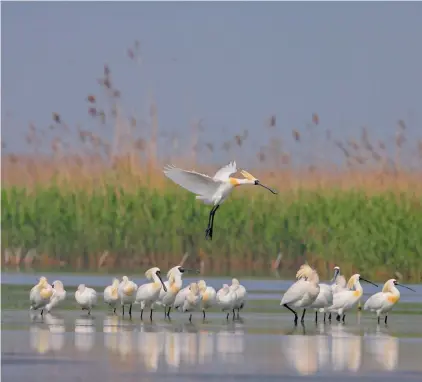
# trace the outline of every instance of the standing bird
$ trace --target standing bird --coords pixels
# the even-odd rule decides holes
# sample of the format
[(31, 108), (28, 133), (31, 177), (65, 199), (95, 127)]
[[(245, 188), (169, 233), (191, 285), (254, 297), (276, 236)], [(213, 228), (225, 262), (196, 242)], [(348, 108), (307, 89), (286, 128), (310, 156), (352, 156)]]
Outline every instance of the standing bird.
[[(168, 271), (167, 276), (168, 280), (164, 284), (168, 290), (161, 289), (159, 295), (158, 299), (156, 303), (158, 305), (164, 306), (165, 319), (166, 317), (170, 318), (170, 314), (171, 308), (175, 300), (177, 295), (181, 289), (183, 283), (182, 276), (185, 271), (183, 267), (179, 266), (175, 266)], [(168, 311), (166, 310), (168, 306)]]
[(235, 309), (237, 309), (237, 316), (239, 319), (239, 314), (240, 310), (244, 308), (246, 296), (247, 295), (245, 287), (239, 283), (239, 281), (235, 278), (232, 279), (232, 284), (230, 287), (231, 290), (235, 292), (236, 296), (236, 302), (234, 306), (233, 312), (233, 316), (235, 316)]
[(82, 310), (88, 310), (88, 315), (92, 314), (91, 313), (92, 308), (97, 304), (97, 294), (95, 290), (91, 288), (87, 287), (83, 284), (79, 284), (77, 291), (75, 293), (75, 298), (77, 302), (80, 306)]
[(218, 170), (213, 177), (193, 171), (182, 170), (173, 166), (166, 166), (163, 173), (170, 179), (177, 184), (189, 191), (196, 194), (196, 199), (201, 200), (206, 204), (213, 205), (209, 215), (209, 219), (205, 237), (207, 239), (212, 239), (214, 219), (215, 214), (219, 207), (231, 193), (234, 187), (247, 184), (252, 185), (258, 185), (267, 189), (274, 194), (278, 193), (259, 182), (260, 181), (244, 170), (240, 172), (246, 179), (240, 179), (229, 177), (237, 171), (236, 163), (234, 161)]
[(182, 312), (188, 312), (190, 313), (189, 322), (193, 321), (192, 320), (192, 312), (198, 310), (201, 302), (201, 296), (198, 285), (197, 283), (191, 283), (190, 285), (189, 292), (186, 296), (182, 307)]
[(205, 321), (206, 313), (205, 315), (205, 310), (211, 308), (216, 302), (216, 291), (213, 287), (209, 286), (207, 286), (204, 280), (200, 280), (198, 283), (199, 290), (202, 298), (201, 302), (203, 314), (203, 318)]
[(399, 300), (400, 298), (400, 293), (396, 286), (400, 286), (408, 289), (414, 292), (416, 292), (415, 290), (409, 287), (399, 284), (396, 279), (389, 279), (384, 285), (382, 291), (375, 294), (368, 298), (364, 305), (364, 310), (368, 310), (377, 314), (378, 324), (380, 323), (380, 318), (381, 314), (385, 314), (385, 324), (387, 324), (388, 313)]
[(230, 313), (230, 311), (234, 311), (234, 307), (236, 303), (236, 299), (237, 297), (235, 292), (231, 290), (228, 284), (223, 284), (223, 286), (217, 293), (216, 297), (217, 303), (221, 308), (223, 312), (228, 311), (226, 319), (228, 320)]
[(295, 314), (294, 322), (297, 326), (298, 317), (296, 312), (290, 306), (294, 308), (304, 308), (301, 320), (303, 324), (306, 310), (315, 300), (320, 292), (319, 279), (317, 272), (308, 265), (304, 264), (299, 269), (296, 275), (297, 281), (290, 287), (288, 289), (281, 299), (280, 305), (282, 305)]
[(132, 305), (135, 301), (136, 293), (138, 288), (137, 284), (130, 280), (127, 276), (123, 276), (122, 278), (122, 282), (119, 284), (118, 293), (120, 300), (122, 308), (122, 314), (124, 317), (124, 307), (125, 305), (129, 305), (129, 316), (131, 317), (132, 316), (131, 311), (132, 313)]
[[(331, 286), (331, 290), (333, 295), (341, 291), (348, 290), (347, 286), (347, 282), (344, 276), (340, 274), (340, 269), (339, 267), (335, 267), (334, 269), (338, 268), (338, 274), (335, 279), (333, 284)], [(328, 320), (331, 321), (332, 315), (331, 311), (327, 309), (332, 305), (332, 301), (331, 304), (320, 309), (320, 313), (324, 313), (324, 323), (326, 318), (326, 314), (329, 313), (329, 315)]]
[(116, 314), (116, 305), (119, 299), (118, 291), (120, 282), (119, 283), (119, 279), (115, 278), (114, 278), (112, 283), (113, 284), (106, 287), (103, 294), (104, 302), (110, 306), (113, 310), (113, 313)]
[(50, 301), (45, 307), (47, 312), (49, 313), (53, 307), (58, 305), (61, 301), (65, 300), (66, 296), (66, 292), (64, 288), (63, 283), (59, 280), (55, 280), (52, 284), (53, 292), (52, 297), (51, 295)]
[[(315, 309), (315, 322), (319, 321), (318, 320), (318, 311), (321, 309), (323, 312), (323, 309), (332, 305), (333, 299), (333, 286), (340, 272), (340, 268), (336, 266), (334, 269), (334, 275), (331, 281), (333, 284), (330, 285), (322, 283), (319, 284), (320, 288), (320, 292), (315, 300), (309, 307)], [(326, 318), (326, 314), (324, 311), (324, 323)]]
[(377, 285), (370, 281), (361, 277), (359, 274), (354, 274), (349, 280), (347, 284), (348, 289), (338, 292), (333, 295), (333, 303), (329, 308), (328, 306), (328, 311), (337, 313), (337, 321), (340, 321), (342, 315), (342, 321), (345, 322), (345, 311), (352, 309), (358, 303), (362, 296), (363, 292), (362, 286), (360, 284), (360, 280), (364, 281), (378, 287)]
[(33, 287), (30, 292), (30, 310), (36, 310), (41, 308), (41, 317), (43, 314), (43, 309), (50, 301), (50, 299), (53, 294), (53, 288), (48, 282), (46, 277), (42, 276), (39, 280), (38, 284)]
[(157, 301), (162, 287), (166, 293), (167, 289), (162, 280), (161, 275), (160, 269), (157, 267), (153, 267), (145, 272), (145, 276), (148, 280), (152, 280), (154, 282), (141, 285), (138, 289), (136, 295), (135, 303), (141, 304), (141, 318), (142, 320), (144, 308), (150, 308), (150, 320), (152, 321), (153, 304)]

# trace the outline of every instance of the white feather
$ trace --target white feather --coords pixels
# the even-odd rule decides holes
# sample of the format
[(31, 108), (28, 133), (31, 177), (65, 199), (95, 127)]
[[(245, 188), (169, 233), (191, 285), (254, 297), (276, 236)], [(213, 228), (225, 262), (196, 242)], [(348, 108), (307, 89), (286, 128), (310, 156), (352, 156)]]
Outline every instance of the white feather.
[(237, 171), (237, 169), (236, 162), (234, 161), (228, 164), (217, 171), (213, 178), (214, 180), (225, 181), (229, 180), (231, 174), (238, 172)]

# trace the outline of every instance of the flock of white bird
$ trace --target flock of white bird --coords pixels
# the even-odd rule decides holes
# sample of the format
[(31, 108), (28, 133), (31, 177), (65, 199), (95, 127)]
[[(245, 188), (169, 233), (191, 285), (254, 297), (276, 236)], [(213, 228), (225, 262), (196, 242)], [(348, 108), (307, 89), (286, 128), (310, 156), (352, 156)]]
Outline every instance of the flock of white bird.
[[(125, 275), (120, 282), (116, 277), (111, 284), (105, 288), (103, 296), (104, 301), (115, 313), (118, 305), (122, 306), (122, 314), (125, 315), (125, 306), (129, 306), (129, 316), (132, 317), (132, 304), (140, 304), (142, 320), (144, 310), (149, 309), (151, 321), (154, 308), (158, 306), (164, 307), (165, 317), (170, 318), (170, 312), (172, 307), (177, 310), (190, 313), (189, 321), (191, 321), (193, 312), (202, 310), (204, 320), (207, 310), (214, 306), (218, 306), (222, 311), (227, 312), (227, 320), (231, 312), (239, 317), (240, 310), (244, 307), (247, 294), (245, 289), (236, 278), (232, 279), (232, 285), (224, 284), (218, 292), (212, 286), (207, 286), (205, 281), (194, 282), (182, 289), (183, 283), (182, 276), (185, 270), (182, 266), (175, 266), (167, 272), (167, 281), (163, 282), (159, 268), (155, 267), (147, 270), (145, 276), (150, 282), (139, 286)], [(51, 286), (43, 275), (37, 284), (30, 291), (30, 310), (36, 310), (41, 309), (41, 316), (44, 311), (48, 312), (66, 298), (66, 293), (62, 281), (54, 281)], [(75, 293), (75, 300), (82, 310), (87, 310), (89, 315), (98, 302), (97, 292), (81, 283)]]
[[(104, 301), (116, 314), (116, 307), (121, 304), (123, 317), (125, 313), (125, 306), (129, 306), (129, 316), (132, 317), (132, 304), (140, 304), (142, 320), (144, 310), (149, 309), (151, 321), (154, 308), (158, 306), (164, 307), (165, 317), (170, 318), (170, 312), (172, 308), (184, 312), (190, 313), (189, 319), (191, 323), (193, 312), (202, 310), (204, 320), (207, 310), (214, 306), (219, 307), (222, 311), (227, 312), (227, 320), (233, 311), (233, 319), (239, 316), (240, 310), (244, 307), (247, 295), (246, 289), (233, 277), (231, 285), (225, 284), (217, 292), (212, 286), (207, 286), (205, 281), (193, 282), (183, 288), (182, 274), (187, 270), (180, 266), (175, 266), (167, 272), (167, 281), (163, 282), (159, 268), (153, 267), (145, 272), (146, 279), (153, 281), (139, 286), (125, 275), (120, 282), (116, 277), (111, 284), (105, 288), (103, 296)], [(365, 279), (359, 274), (352, 275), (347, 283), (345, 277), (340, 274), (340, 267), (334, 267), (334, 275), (330, 284), (319, 283), (318, 272), (307, 264), (303, 264), (296, 273), (296, 281), (284, 294), (280, 303), (294, 314), (294, 323), (297, 324), (298, 316), (294, 309), (303, 309), (301, 320), (303, 324), (307, 309), (314, 309), (316, 322), (318, 318), (318, 312), (324, 313), (324, 323), (328, 313), (330, 322), (332, 313), (337, 314), (337, 321), (345, 321), (345, 314), (359, 303), (363, 294), (363, 289), (359, 281), (364, 281), (372, 284), (377, 287), (373, 282)], [(62, 282), (57, 280), (50, 285), (43, 275), (37, 285), (32, 288), (30, 294), (31, 310), (41, 309), (41, 316), (44, 310), (48, 312), (66, 298), (66, 293)], [(385, 315), (385, 324), (387, 324), (388, 313), (400, 299), (400, 293), (396, 286), (400, 286), (416, 292), (411, 288), (400, 284), (394, 279), (389, 279), (384, 285), (382, 291), (375, 294), (368, 298), (364, 305), (364, 310), (375, 312), (379, 323), (381, 315)], [(87, 310), (89, 315), (98, 302), (97, 292), (81, 283), (75, 293), (75, 299), (82, 310)]]

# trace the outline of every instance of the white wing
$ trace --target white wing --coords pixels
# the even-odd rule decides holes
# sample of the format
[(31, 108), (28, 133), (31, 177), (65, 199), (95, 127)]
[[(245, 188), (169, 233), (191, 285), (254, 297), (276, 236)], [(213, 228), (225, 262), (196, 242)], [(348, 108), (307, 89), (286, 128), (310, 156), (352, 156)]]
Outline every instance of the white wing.
[(165, 166), (164, 173), (167, 177), (180, 186), (191, 192), (201, 196), (205, 196), (210, 198), (216, 191), (221, 184), (221, 182), (213, 179), (207, 175), (199, 173), (192, 171), (183, 170), (172, 166)]
[(286, 291), (281, 300), (280, 305), (282, 305), (297, 302), (295, 301), (301, 300), (306, 292), (307, 292), (309, 284), (308, 282), (303, 280), (304, 279), (301, 279), (296, 282)]
[(379, 292), (369, 297), (367, 301), (365, 302), (364, 306), (364, 310), (377, 310), (382, 308), (384, 300), (384, 296), (383, 292)]
[(232, 162), (218, 170), (214, 176), (214, 178), (215, 180), (226, 181), (229, 179), (230, 175), (231, 175), (236, 172), (237, 172), (236, 162), (234, 161)]

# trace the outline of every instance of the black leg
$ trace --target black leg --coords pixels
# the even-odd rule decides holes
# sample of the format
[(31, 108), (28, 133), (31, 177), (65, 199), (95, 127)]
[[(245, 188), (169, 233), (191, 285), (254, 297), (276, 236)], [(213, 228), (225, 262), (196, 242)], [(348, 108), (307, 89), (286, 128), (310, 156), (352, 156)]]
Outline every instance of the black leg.
[(227, 315), (226, 319), (228, 320), (229, 318), (230, 312), (228, 312)]
[(204, 321), (206, 317), (205, 310), (206, 309), (203, 309), (203, 317)]
[(41, 311), (41, 316), (43, 316), (43, 308)]
[(125, 313), (124, 310), (124, 305), (122, 305), (122, 313), (123, 317)]
[(152, 322), (152, 316), (153, 310), (151, 307), (150, 314), (150, 319)]
[(212, 239), (213, 230), (214, 218), (215, 214), (219, 207), (219, 205), (215, 205), (211, 210), (209, 215), (209, 219), (208, 226), (206, 230), (206, 239)]
[(233, 320), (234, 320), (236, 316), (235, 313), (235, 309), (233, 309)]
[(284, 304), (285, 307), (292, 312), (295, 316), (294, 321), (295, 325), (297, 325), (298, 318), (297, 313), (286, 304)]
[(345, 322), (345, 314), (343, 314), (342, 321), (344, 324)]
[(115, 315), (116, 313), (116, 307), (114, 307), (113, 312)]
[(336, 319), (339, 323), (341, 318), (340, 314), (337, 314), (337, 315)]
[(91, 315), (91, 309), (88, 310), (88, 315)]
[(132, 317), (132, 304), (130, 304), (129, 312), (129, 316)]
[(323, 320), (325, 324), (326, 321), (326, 312), (324, 312), (324, 319)]
[(316, 311), (315, 314), (315, 322), (318, 322), (318, 311)]
[(377, 317), (378, 324), (380, 324), (380, 316)]
[(142, 321), (143, 318), (143, 309), (141, 309), (141, 316), (140, 317)]
[(192, 322), (192, 313), (191, 313), (189, 318), (189, 322)]
[(328, 321), (331, 321), (331, 317), (332, 315), (330, 311), (329, 315), (328, 319), (330, 320)]
[(167, 313), (167, 316), (170, 320), (170, 316), (171, 306), (170, 306)]
[(306, 314), (306, 309), (304, 309), (303, 312), (301, 319), (301, 322), (304, 322), (305, 312)]
[(386, 314), (385, 319), (385, 324), (387, 324), (387, 320), (388, 316)]

